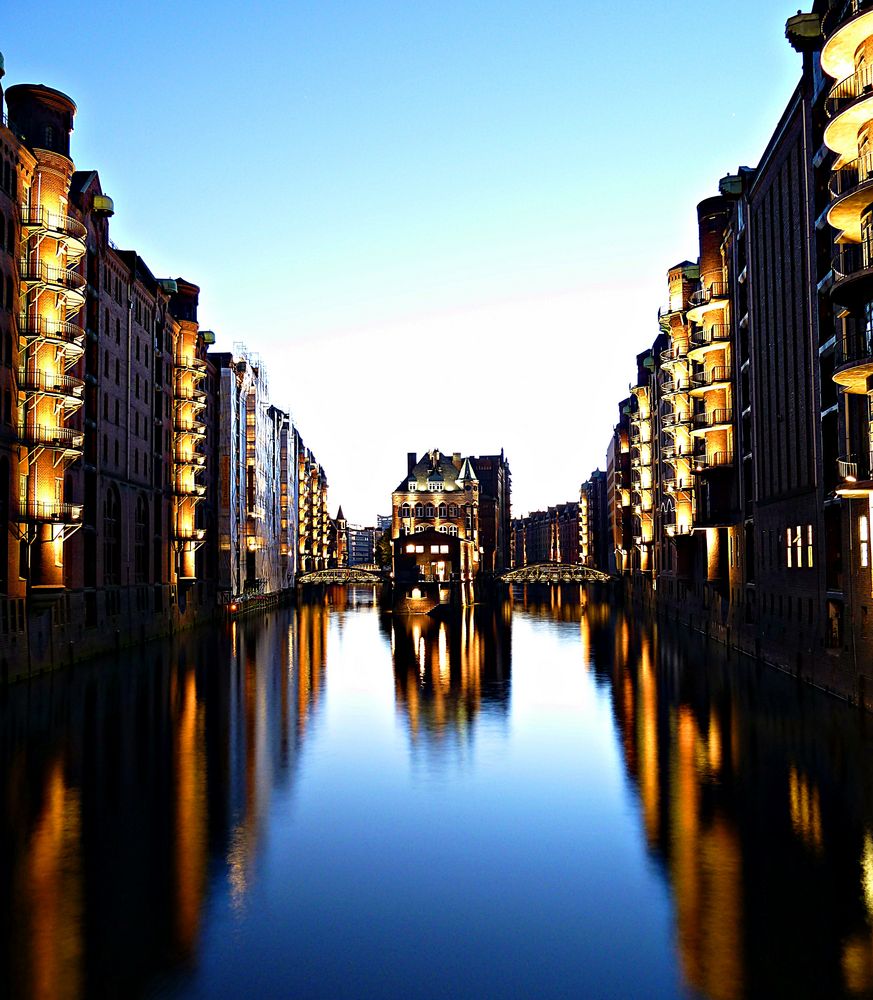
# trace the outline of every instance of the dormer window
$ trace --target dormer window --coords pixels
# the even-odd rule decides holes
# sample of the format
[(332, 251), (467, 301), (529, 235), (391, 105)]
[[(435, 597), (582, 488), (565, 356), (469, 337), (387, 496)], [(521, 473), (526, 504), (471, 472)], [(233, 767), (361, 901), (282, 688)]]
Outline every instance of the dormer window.
[(442, 482), (437, 482), (432, 481), (428, 483), (428, 487), (429, 491), (434, 492), (440, 491), (442, 487)]
[(408, 486), (409, 493), (410, 492), (414, 492), (416, 489), (416, 482), (414, 481), (409, 481)]

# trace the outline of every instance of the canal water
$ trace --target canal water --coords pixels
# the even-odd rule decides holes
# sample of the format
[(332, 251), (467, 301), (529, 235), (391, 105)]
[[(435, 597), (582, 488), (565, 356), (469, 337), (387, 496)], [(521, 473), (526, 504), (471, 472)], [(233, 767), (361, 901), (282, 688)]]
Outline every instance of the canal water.
[(475, 607), (449, 621), (384, 616), (371, 591), (333, 591), (317, 601), (64, 672), (0, 694), (0, 995), (47, 998), (112, 997), (811, 997), (873, 996), (873, 718), (664, 624), (658, 627), (590, 600), (578, 588), (518, 592), (501, 607)]

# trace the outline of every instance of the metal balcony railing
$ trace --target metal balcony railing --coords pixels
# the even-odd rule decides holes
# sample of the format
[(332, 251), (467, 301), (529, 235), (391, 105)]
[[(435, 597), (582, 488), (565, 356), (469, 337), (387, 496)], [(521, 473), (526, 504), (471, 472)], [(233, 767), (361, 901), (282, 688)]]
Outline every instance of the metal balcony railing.
[(50, 212), (41, 206), (21, 206), (20, 211), (21, 227), (28, 229), (39, 229), (58, 234), (63, 237), (70, 237), (83, 242), (87, 234), (86, 228), (82, 223), (68, 215)]
[(873, 154), (867, 153), (857, 159), (850, 161), (831, 173), (828, 181), (828, 185), (831, 198), (835, 200), (849, 193), (872, 180), (873, 180)]
[(66, 450), (79, 450), (83, 447), (84, 437), (83, 432), (76, 429), (62, 426), (32, 425), (33, 426), (19, 425), (19, 438), (23, 441), (51, 448)]
[(692, 293), (690, 297), (690, 303), (691, 307), (696, 307), (707, 305), (713, 301), (729, 298), (729, 285), (725, 282), (712, 282), (708, 287), (699, 289)]
[(707, 454), (694, 455), (694, 471), (699, 472), (711, 469), (728, 467), (733, 465), (733, 451), (720, 451)]
[(824, 14), (822, 20), (822, 31), (826, 39), (845, 22), (866, 11), (873, 7), (871, 0), (839, 0), (833, 3)]
[(833, 260), (834, 280), (838, 281), (853, 277), (873, 269), (873, 242), (868, 238), (860, 243), (853, 243), (837, 244)]
[(667, 379), (662, 384), (661, 390), (663, 396), (670, 396), (689, 392), (691, 385), (690, 379), (686, 378), (681, 378), (677, 379)]
[(662, 426), (666, 428), (672, 428), (686, 425), (691, 422), (691, 416), (687, 411), (673, 412), (665, 413), (662, 417)]
[(85, 337), (85, 331), (83, 327), (73, 323), (47, 319), (41, 316), (19, 316), (19, 335), (28, 339), (43, 338), (81, 347)]
[(730, 366), (716, 366), (705, 371), (697, 373), (692, 376), (692, 382), (695, 388), (702, 388), (724, 382), (730, 381), (732, 374)]
[(699, 329), (691, 335), (691, 344), (692, 348), (699, 348), (730, 341), (730, 326), (727, 324), (715, 324), (706, 329)]
[(18, 369), (18, 385), (21, 390), (32, 392), (42, 392), (80, 399), (84, 388), (84, 381), (77, 377), (54, 373), (50, 374), (42, 371), (29, 369)]
[(46, 502), (42, 501), (19, 501), (17, 505), (17, 515), (20, 520), (39, 522), (75, 523), (81, 521), (83, 506), (80, 504), (76, 504), (53, 501)]
[(863, 332), (856, 332), (837, 337), (835, 348), (835, 367), (840, 368), (855, 363), (870, 363), (873, 359), (873, 335)]
[(829, 93), (825, 101), (825, 112), (830, 119), (838, 116), (841, 112), (861, 98), (873, 96), (873, 66), (865, 65), (851, 75), (836, 83)]
[(693, 416), (693, 423), (696, 428), (709, 428), (731, 423), (733, 419), (733, 411), (729, 408), (717, 408), (708, 412), (702, 413), (695, 413)]
[(837, 460), (837, 469), (839, 477), (845, 481), (850, 482), (856, 482), (858, 478), (859, 467), (857, 462), (841, 458)]
[(79, 292), (84, 288), (86, 282), (84, 277), (74, 269), (54, 266), (39, 260), (30, 260), (22, 257), (19, 262), (19, 273), (22, 281), (31, 284), (39, 284)]

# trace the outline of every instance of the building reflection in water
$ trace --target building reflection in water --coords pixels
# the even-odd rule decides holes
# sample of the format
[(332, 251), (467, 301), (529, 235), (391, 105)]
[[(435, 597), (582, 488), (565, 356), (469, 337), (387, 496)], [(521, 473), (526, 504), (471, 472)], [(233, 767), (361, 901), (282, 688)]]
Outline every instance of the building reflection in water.
[(704, 997), (725, 1000), (747, 996), (818, 996), (873, 995), (873, 764), (870, 721), (847, 706), (797, 685), (790, 678), (740, 658), (728, 659), (721, 647), (591, 605), (582, 609), (581, 628), (599, 682), (609, 690), (626, 769), (638, 791), (643, 829), (651, 852), (663, 866), (674, 898), (677, 948), (687, 985)]
[(406, 721), (413, 748), (425, 747), (430, 751), (459, 753), (471, 742), (478, 716), (484, 711), (504, 719), (508, 708), (510, 693), (511, 647), (511, 606), (508, 602), (491, 606), (479, 605), (464, 608), (439, 619), (426, 615), (397, 615), (382, 617), (382, 627), (390, 637), (394, 674), (396, 704)]
[(118, 664), (103, 663), (10, 689), (0, 703), (0, 847), (4, 860), (0, 885), (0, 983), (11, 983), (13, 995), (52, 998), (142, 994), (143, 984), (193, 963), (199, 946), (204, 902), (218, 865), (225, 864), (227, 891), (233, 906), (244, 907), (251, 868), (272, 794), (293, 781), (299, 751), (323, 687), (327, 653), (328, 608), (306, 605), (254, 621), (239, 621), (225, 634), (183, 635), (175, 646), (121, 654)]

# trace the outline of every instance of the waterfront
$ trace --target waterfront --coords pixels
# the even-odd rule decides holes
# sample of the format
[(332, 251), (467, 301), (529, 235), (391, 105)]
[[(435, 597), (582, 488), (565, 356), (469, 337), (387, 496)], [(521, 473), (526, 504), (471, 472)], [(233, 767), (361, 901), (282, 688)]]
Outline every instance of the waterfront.
[(555, 589), (521, 592), (499, 608), (477, 607), (448, 622), (379, 614), (372, 591), (332, 591), (325, 600), (181, 637), (175, 647), (157, 645), (6, 690), (0, 703), (2, 770), (2, 992), (19, 996), (703, 996), (873, 996), (873, 777), (869, 717), (774, 671), (725, 654), (721, 648), (584, 600), (584, 591)]

